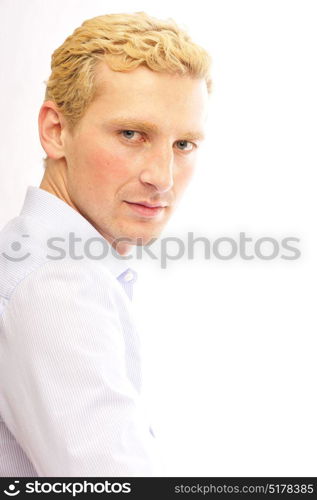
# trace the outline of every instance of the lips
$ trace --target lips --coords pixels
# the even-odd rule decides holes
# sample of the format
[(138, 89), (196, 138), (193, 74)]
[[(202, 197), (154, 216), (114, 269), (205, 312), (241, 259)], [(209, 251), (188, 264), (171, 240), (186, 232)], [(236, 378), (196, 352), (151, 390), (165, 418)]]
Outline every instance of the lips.
[(163, 208), (168, 205), (164, 204), (152, 204), (148, 202), (142, 201), (138, 202), (129, 202), (127, 203), (131, 203), (135, 204), (140, 205), (151, 208)]
[(126, 202), (129, 207), (136, 213), (144, 217), (154, 217), (158, 215), (164, 210), (165, 206), (161, 205), (152, 205), (148, 206), (149, 204), (145, 205), (143, 201), (142, 205), (141, 203), (138, 203)]

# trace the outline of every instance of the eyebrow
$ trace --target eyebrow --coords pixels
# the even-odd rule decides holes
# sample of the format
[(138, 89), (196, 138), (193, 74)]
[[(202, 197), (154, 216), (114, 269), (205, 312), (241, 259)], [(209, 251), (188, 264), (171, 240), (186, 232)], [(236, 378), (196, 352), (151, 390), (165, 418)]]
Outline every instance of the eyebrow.
[[(155, 124), (147, 121), (143, 121), (122, 117), (121, 117), (111, 120), (110, 125), (112, 126), (116, 126), (123, 129), (141, 131), (147, 133), (159, 133), (159, 127)], [(193, 140), (201, 141), (205, 139), (204, 133), (200, 131), (194, 132), (196, 131), (190, 131), (186, 133), (180, 134), (181, 140), (195, 141)]]

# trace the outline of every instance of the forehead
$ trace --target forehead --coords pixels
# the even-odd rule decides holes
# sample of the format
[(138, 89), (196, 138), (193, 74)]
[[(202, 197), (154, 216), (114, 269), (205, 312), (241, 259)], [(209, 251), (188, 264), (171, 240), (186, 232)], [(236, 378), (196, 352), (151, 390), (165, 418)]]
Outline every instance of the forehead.
[(106, 63), (102, 62), (97, 64), (95, 71), (95, 84), (96, 92), (93, 102), (94, 112), (106, 113), (108, 117), (123, 116), (129, 116), (149, 122), (153, 119), (166, 125), (168, 121), (181, 123), (182, 122), (191, 122), (202, 125), (206, 118), (208, 106), (208, 94), (205, 79), (195, 79), (187, 75), (170, 74), (151, 70), (141, 66), (131, 71), (125, 72), (113, 71)]

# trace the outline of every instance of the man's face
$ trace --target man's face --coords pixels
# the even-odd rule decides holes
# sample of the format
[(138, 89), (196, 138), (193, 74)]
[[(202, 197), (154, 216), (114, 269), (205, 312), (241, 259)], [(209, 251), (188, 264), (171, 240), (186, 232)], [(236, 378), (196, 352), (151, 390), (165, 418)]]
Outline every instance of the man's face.
[[(68, 195), (76, 208), (110, 242), (119, 238), (129, 239), (130, 244), (146, 244), (153, 238), (157, 238), (170, 217), (193, 173), (200, 137), (205, 125), (208, 95), (205, 81), (188, 77), (155, 72), (143, 67), (127, 72), (114, 72), (105, 63), (97, 65), (96, 78), (98, 93), (72, 134), (63, 128), (65, 160), (67, 164), (66, 177)], [(162, 205), (160, 209), (142, 208), (142, 202), (157, 206)]]

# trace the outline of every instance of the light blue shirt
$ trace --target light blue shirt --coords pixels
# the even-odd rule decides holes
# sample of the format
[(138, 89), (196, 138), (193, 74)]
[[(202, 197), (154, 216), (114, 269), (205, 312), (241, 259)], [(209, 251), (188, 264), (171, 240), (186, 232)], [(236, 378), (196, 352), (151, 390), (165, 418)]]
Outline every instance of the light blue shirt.
[(97, 476), (149, 476), (158, 474), (155, 441), (150, 430), (141, 389), (140, 343), (131, 305), (133, 283), (137, 278), (135, 270), (129, 267), (130, 260), (119, 259), (113, 248), (83, 216), (56, 196), (40, 188), (29, 186), (20, 215), (7, 223), (0, 233), (0, 476)]

